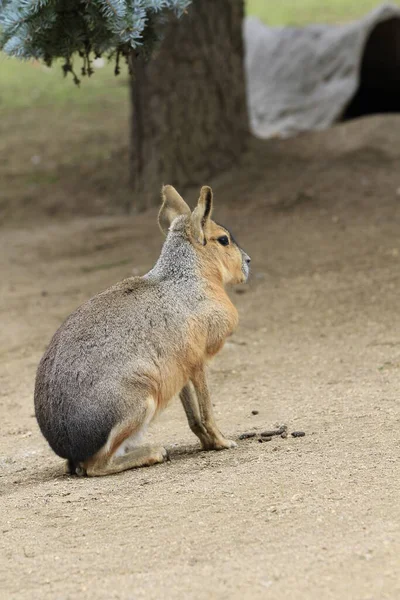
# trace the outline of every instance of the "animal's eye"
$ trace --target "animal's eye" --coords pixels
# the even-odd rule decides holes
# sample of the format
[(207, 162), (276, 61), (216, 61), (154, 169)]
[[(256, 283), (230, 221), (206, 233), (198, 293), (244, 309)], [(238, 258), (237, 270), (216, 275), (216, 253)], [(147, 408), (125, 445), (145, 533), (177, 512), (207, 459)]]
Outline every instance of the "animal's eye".
[(217, 240), (221, 245), (225, 246), (229, 245), (229, 240), (228, 236), (224, 235), (217, 238)]

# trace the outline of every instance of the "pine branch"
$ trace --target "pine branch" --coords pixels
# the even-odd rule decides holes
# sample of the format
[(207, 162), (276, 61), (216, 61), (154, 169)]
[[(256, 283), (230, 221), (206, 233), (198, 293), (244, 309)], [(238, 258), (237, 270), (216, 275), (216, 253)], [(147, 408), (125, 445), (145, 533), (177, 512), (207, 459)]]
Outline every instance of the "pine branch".
[[(105, 52), (111, 53), (117, 56), (128, 55), (131, 49), (135, 49), (139, 55), (149, 56), (159, 37), (159, 25), (168, 13), (174, 13), (176, 17), (181, 16), (192, 0), (0, 0), (0, 48), (9, 55), (21, 58), (40, 58), (50, 65), (54, 59), (60, 58), (64, 59), (64, 73), (72, 73), (72, 56), (78, 53), (83, 60), (82, 74), (89, 75), (93, 72), (91, 65), (91, 55), (100, 55)], [(115, 72), (119, 72), (118, 63)], [(74, 75), (75, 81), (79, 79)]]

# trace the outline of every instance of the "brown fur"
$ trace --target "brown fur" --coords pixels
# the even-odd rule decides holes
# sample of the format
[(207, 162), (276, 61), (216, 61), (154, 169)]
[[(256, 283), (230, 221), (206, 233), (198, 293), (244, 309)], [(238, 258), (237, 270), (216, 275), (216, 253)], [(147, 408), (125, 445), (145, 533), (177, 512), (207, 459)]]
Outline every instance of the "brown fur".
[(238, 324), (238, 313), (225, 291), (225, 285), (246, 281), (249, 258), (236, 244), (227, 230), (211, 220), (213, 199), (211, 188), (203, 186), (197, 206), (193, 213), (174, 188), (166, 185), (163, 189), (163, 202), (159, 216), (159, 224), (167, 239), (157, 264), (145, 277), (128, 279), (96, 296), (70, 316), (54, 337), (39, 366), (35, 392), (36, 415), (43, 432), (56, 452), (65, 457), (77, 472), (95, 476), (118, 472), (130, 468), (154, 464), (165, 459), (166, 453), (163, 448), (138, 446), (139, 438), (156, 414), (165, 408), (173, 396), (179, 394), (192, 430), (198, 437), (204, 449), (232, 448), (236, 444), (223, 436), (215, 423), (205, 372), (206, 364), (219, 351)]

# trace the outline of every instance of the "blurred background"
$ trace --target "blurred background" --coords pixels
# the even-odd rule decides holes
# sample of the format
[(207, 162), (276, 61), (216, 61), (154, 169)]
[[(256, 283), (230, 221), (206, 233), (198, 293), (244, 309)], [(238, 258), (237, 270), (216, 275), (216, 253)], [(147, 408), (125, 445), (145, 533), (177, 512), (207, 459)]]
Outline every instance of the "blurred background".
[[(244, 81), (241, 73), (242, 49), (232, 52), (233, 36), (237, 47), (242, 10), (235, 9), (235, 30), (227, 31), (223, 19), (229, 17), (229, 3), (218, 6), (226, 41), (209, 49), (211, 56), (225, 54), (225, 65), (216, 65), (213, 77), (222, 80), (221, 71), (228, 70), (232, 73), (222, 81), (220, 94), (226, 96), (219, 106), (211, 106), (216, 118), (202, 123), (203, 129), (219, 129), (222, 149), (209, 155), (208, 161), (216, 163), (214, 170), (188, 148), (181, 154), (189, 154), (184, 169), (193, 171), (185, 177), (176, 170), (155, 173), (153, 178), (143, 174), (152, 190), (150, 202), (142, 197), (149, 191), (140, 189), (136, 200), (131, 192), (137, 166), (131, 149), (142, 144), (134, 140), (132, 112), (135, 98), (131, 93), (127, 66), (123, 64), (120, 76), (114, 77), (114, 62), (103, 58), (94, 62), (95, 73), (91, 78), (83, 77), (80, 87), (73, 85), (71, 76), (62, 78), (61, 61), (50, 69), (35, 61), (22, 62), (0, 54), (0, 139), (2, 192), (0, 202), (0, 222), (8, 223), (48, 216), (54, 218), (74, 214), (99, 215), (139, 208), (158, 201), (159, 178), (166, 178), (177, 185), (198, 186), (201, 179), (213, 177), (243, 156), (249, 119), (253, 133), (269, 136), (286, 129), (276, 126), (282, 115), (268, 107), (272, 104), (282, 105), (282, 100), (304, 88), (303, 104), (307, 103), (311, 89), (315, 89), (335, 72), (340, 85), (343, 70), (350, 68), (351, 78), (339, 102), (335, 100), (336, 88), (318, 97), (311, 110), (311, 119), (303, 119), (304, 129), (316, 127), (314, 115), (318, 113), (318, 106), (333, 98), (331, 112), (323, 124), (327, 127), (334, 119), (334, 106), (341, 108), (356, 94), (352, 88), (361, 70), (363, 53), (354, 41), (360, 38), (359, 30), (344, 47), (353, 64), (338, 64), (325, 48), (312, 43), (312, 33), (299, 45), (305, 59), (288, 68), (299, 49), (297, 39), (287, 40), (284, 34), (264, 45), (259, 29), (244, 27), (244, 45), (251, 57), (245, 64), (249, 115), (244, 114)], [(246, 0), (245, 15), (257, 18), (269, 28), (318, 24), (342, 25), (363, 17), (378, 6), (373, 0), (333, 0), (327, 4), (316, 0), (286, 0), (276, 3), (259, 0)], [(163, 129), (183, 128), (178, 118), (167, 123), (163, 110), (173, 112), (171, 106), (177, 104), (175, 94), (167, 92), (160, 110), (159, 91), (150, 85), (145, 94), (154, 100), (149, 112), (162, 116), (148, 123), (149, 134), (144, 134), (154, 148), (164, 142), (154, 131), (164, 121)], [(176, 93), (188, 107), (185, 83), (189, 73), (177, 62), (182, 62), (186, 51), (173, 55), (165, 52), (158, 62), (165, 65), (173, 63), (167, 75), (176, 79)], [(398, 71), (392, 69), (385, 81), (392, 91), (380, 96), (398, 98)], [(306, 73), (316, 67), (313, 58), (320, 53), (328, 68), (319, 70), (312, 81), (308, 81)], [(151, 79), (167, 91), (163, 69), (150, 67)], [(389, 69), (396, 51), (393, 43), (386, 61), (379, 59), (376, 70)], [(224, 86), (234, 86), (236, 97), (225, 118), (227, 92)], [(189, 47), (192, 59), (189, 71), (192, 77), (204, 49), (199, 48), (198, 55)], [(189, 147), (200, 146), (199, 153), (209, 154), (208, 144), (192, 138)], [(191, 30), (184, 19), (172, 24), (173, 30)], [(366, 43), (371, 30), (363, 25), (359, 44)], [(144, 141), (143, 156), (146, 163), (152, 162), (151, 152)], [(343, 33), (337, 33), (335, 50), (343, 45)], [(182, 48), (190, 46), (189, 32), (181, 42)], [(288, 73), (281, 79), (277, 73), (284, 64)], [(183, 131), (177, 134), (179, 145), (189, 132)], [(199, 86), (207, 75), (199, 69)], [(232, 133), (224, 138), (221, 132), (231, 128)], [(267, 90), (258, 85), (259, 79), (267, 83)], [(288, 86), (288, 80), (295, 78), (295, 88)], [(190, 114), (200, 112), (196, 108), (186, 110)], [(283, 91), (275, 97), (273, 87)], [(139, 120), (148, 121), (148, 115), (139, 116)], [(328, 27), (327, 45), (332, 44)], [(195, 24), (200, 25), (199, 15), (195, 15)], [(80, 64), (78, 58), (75, 62), (79, 74)], [(388, 37), (383, 30), (380, 40)], [(269, 110), (265, 124), (263, 114)], [(142, 88), (139, 72), (138, 87)]]

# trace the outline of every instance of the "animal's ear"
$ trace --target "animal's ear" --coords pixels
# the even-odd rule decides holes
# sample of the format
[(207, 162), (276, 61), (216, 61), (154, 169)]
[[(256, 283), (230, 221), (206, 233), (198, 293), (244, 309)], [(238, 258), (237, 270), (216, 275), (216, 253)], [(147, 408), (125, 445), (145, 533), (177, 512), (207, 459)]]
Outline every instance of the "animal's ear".
[(189, 206), (178, 193), (173, 186), (169, 185), (162, 186), (162, 205), (158, 217), (159, 226), (162, 232), (167, 235), (170, 226), (175, 218), (181, 215), (190, 215), (191, 213)]
[(195, 209), (192, 214), (191, 221), (191, 226), (192, 234), (196, 241), (203, 245), (206, 245), (206, 238), (205, 233), (211, 218), (213, 203), (213, 196), (212, 189), (207, 186), (203, 186), (201, 189), (197, 207)]

